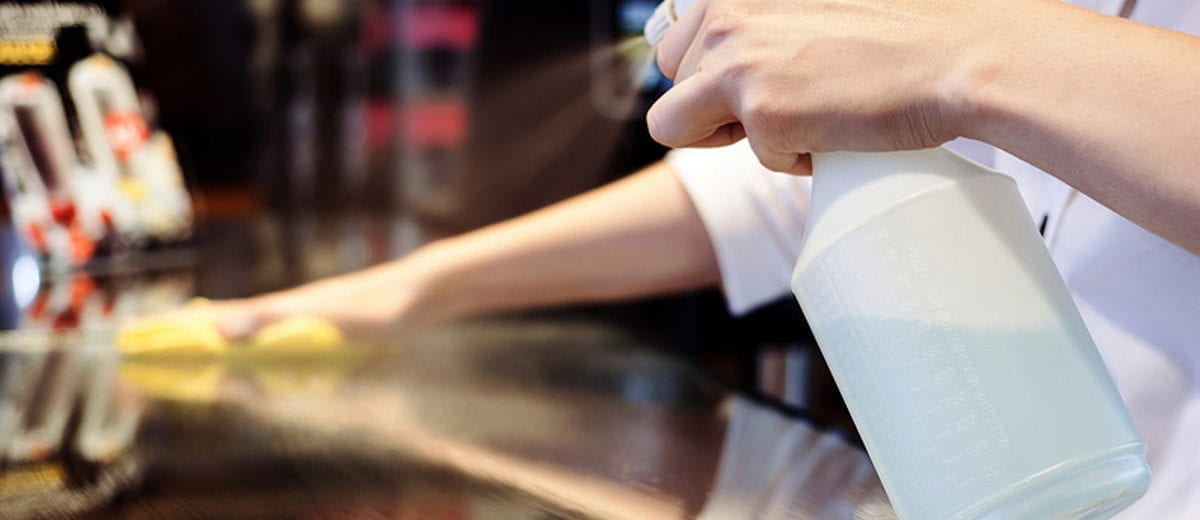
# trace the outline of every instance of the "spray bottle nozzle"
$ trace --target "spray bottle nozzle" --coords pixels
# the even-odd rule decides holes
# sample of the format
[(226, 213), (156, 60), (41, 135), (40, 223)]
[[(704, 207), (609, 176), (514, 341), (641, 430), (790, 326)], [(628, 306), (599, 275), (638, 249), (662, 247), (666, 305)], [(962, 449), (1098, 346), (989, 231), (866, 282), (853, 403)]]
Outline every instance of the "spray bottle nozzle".
[(665, 0), (658, 5), (652, 15), (647, 21), (643, 29), (644, 35), (648, 43), (653, 47), (657, 46), (662, 40), (671, 27), (677, 19), (675, 8), (675, 0)]
[(644, 26), (644, 36), (651, 46), (657, 46), (662, 40), (671, 27), (696, 0), (664, 0), (657, 7), (652, 15)]

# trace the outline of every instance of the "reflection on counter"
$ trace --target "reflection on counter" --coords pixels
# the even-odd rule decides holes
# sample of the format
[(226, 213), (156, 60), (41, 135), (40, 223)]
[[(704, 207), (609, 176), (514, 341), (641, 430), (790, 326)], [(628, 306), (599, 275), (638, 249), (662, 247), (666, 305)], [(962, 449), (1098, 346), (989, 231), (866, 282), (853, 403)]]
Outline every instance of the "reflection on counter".
[(882, 519), (895, 517), (869, 460), (861, 450), (851, 446), (838, 434), (820, 431), (804, 421), (792, 419), (744, 398), (730, 398), (731, 409), (721, 459), (712, 493), (698, 518), (706, 520), (745, 519), (843, 518)]
[(364, 515), (410, 518), (894, 518), (865, 454), (839, 435), (735, 394), (630, 332), (588, 318), (480, 320), (439, 329), (400, 343), (359, 346), (320, 358), (227, 357), (200, 363), (119, 359), (102, 334), (15, 332), (3, 336), (0, 408), (4, 462), (0, 469), (0, 512), (6, 517), (82, 514), (127, 518), (220, 517), (360, 517)]
[(98, 343), (90, 343), (77, 333), (13, 332), (0, 338), (0, 471), (0, 510), (4, 517), (48, 517), (78, 514), (99, 510), (136, 478), (140, 470), (137, 458), (129, 455), (144, 409), (144, 400), (117, 379), (119, 359), (113, 350)]

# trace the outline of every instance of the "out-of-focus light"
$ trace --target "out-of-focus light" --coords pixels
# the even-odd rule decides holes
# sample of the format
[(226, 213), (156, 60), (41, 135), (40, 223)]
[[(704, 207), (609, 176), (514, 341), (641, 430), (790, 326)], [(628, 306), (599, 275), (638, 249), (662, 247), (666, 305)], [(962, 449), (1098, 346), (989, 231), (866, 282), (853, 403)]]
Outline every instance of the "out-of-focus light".
[(32, 303), (36, 297), (40, 286), (40, 271), (36, 260), (30, 254), (21, 254), (14, 261), (11, 273), (14, 298), (18, 306), (23, 309)]

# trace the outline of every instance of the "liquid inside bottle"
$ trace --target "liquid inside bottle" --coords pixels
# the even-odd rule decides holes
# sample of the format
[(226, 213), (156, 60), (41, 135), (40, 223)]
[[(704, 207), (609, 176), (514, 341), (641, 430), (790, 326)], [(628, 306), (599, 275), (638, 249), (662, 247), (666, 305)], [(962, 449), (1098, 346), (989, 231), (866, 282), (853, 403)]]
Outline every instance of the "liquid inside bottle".
[(815, 155), (811, 219), (792, 285), (894, 507), (902, 518), (1106, 518), (1140, 498), (1149, 484), (1143, 445), (1066, 288), (1036, 230), (1012, 180), (941, 149), (879, 154), (841, 153)]

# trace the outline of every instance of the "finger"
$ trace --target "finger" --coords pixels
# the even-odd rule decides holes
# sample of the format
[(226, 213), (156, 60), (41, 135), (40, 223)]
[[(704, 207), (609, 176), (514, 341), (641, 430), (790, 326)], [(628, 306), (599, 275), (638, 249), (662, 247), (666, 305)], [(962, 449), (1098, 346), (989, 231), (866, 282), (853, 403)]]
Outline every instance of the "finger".
[(809, 154), (800, 154), (792, 152), (783, 152), (777, 151), (763, 144), (761, 140), (757, 139), (753, 136), (749, 136), (749, 144), (762, 165), (769, 170), (782, 173), (805, 174), (811, 171), (811, 160)]
[(731, 110), (720, 87), (720, 82), (714, 81), (705, 75), (697, 75), (673, 86), (651, 107), (647, 115), (648, 128), (652, 137), (662, 144), (673, 147), (686, 147), (710, 138), (728, 124), (737, 123), (737, 119)]
[(812, 175), (812, 159), (810, 154), (804, 153), (806, 154), (798, 154), (793, 167), (784, 172), (795, 175), (806, 176)]
[(673, 81), (677, 82), (681, 82), (698, 73), (701, 69), (700, 60), (706, 56), (711, 56), (711, 50), (703, 48), (697, 45), (693, 45), (687, 49), (684, 55), (681, 59), (675, 71)]
[(658, 46), (656, 59), (660, 70), (666, 77), (675, 79), (681, 63), (697, 34), (702, 23), (707, 6), (707, 0), (697, 0), (672, 26)]
[(745, 128), (739, 123), (729, 123), (722, 126), (708, 137), (692, 143), (687, 146), (696, 148), (717, 147), (726, 146), (737, 142), (746, 137)]

